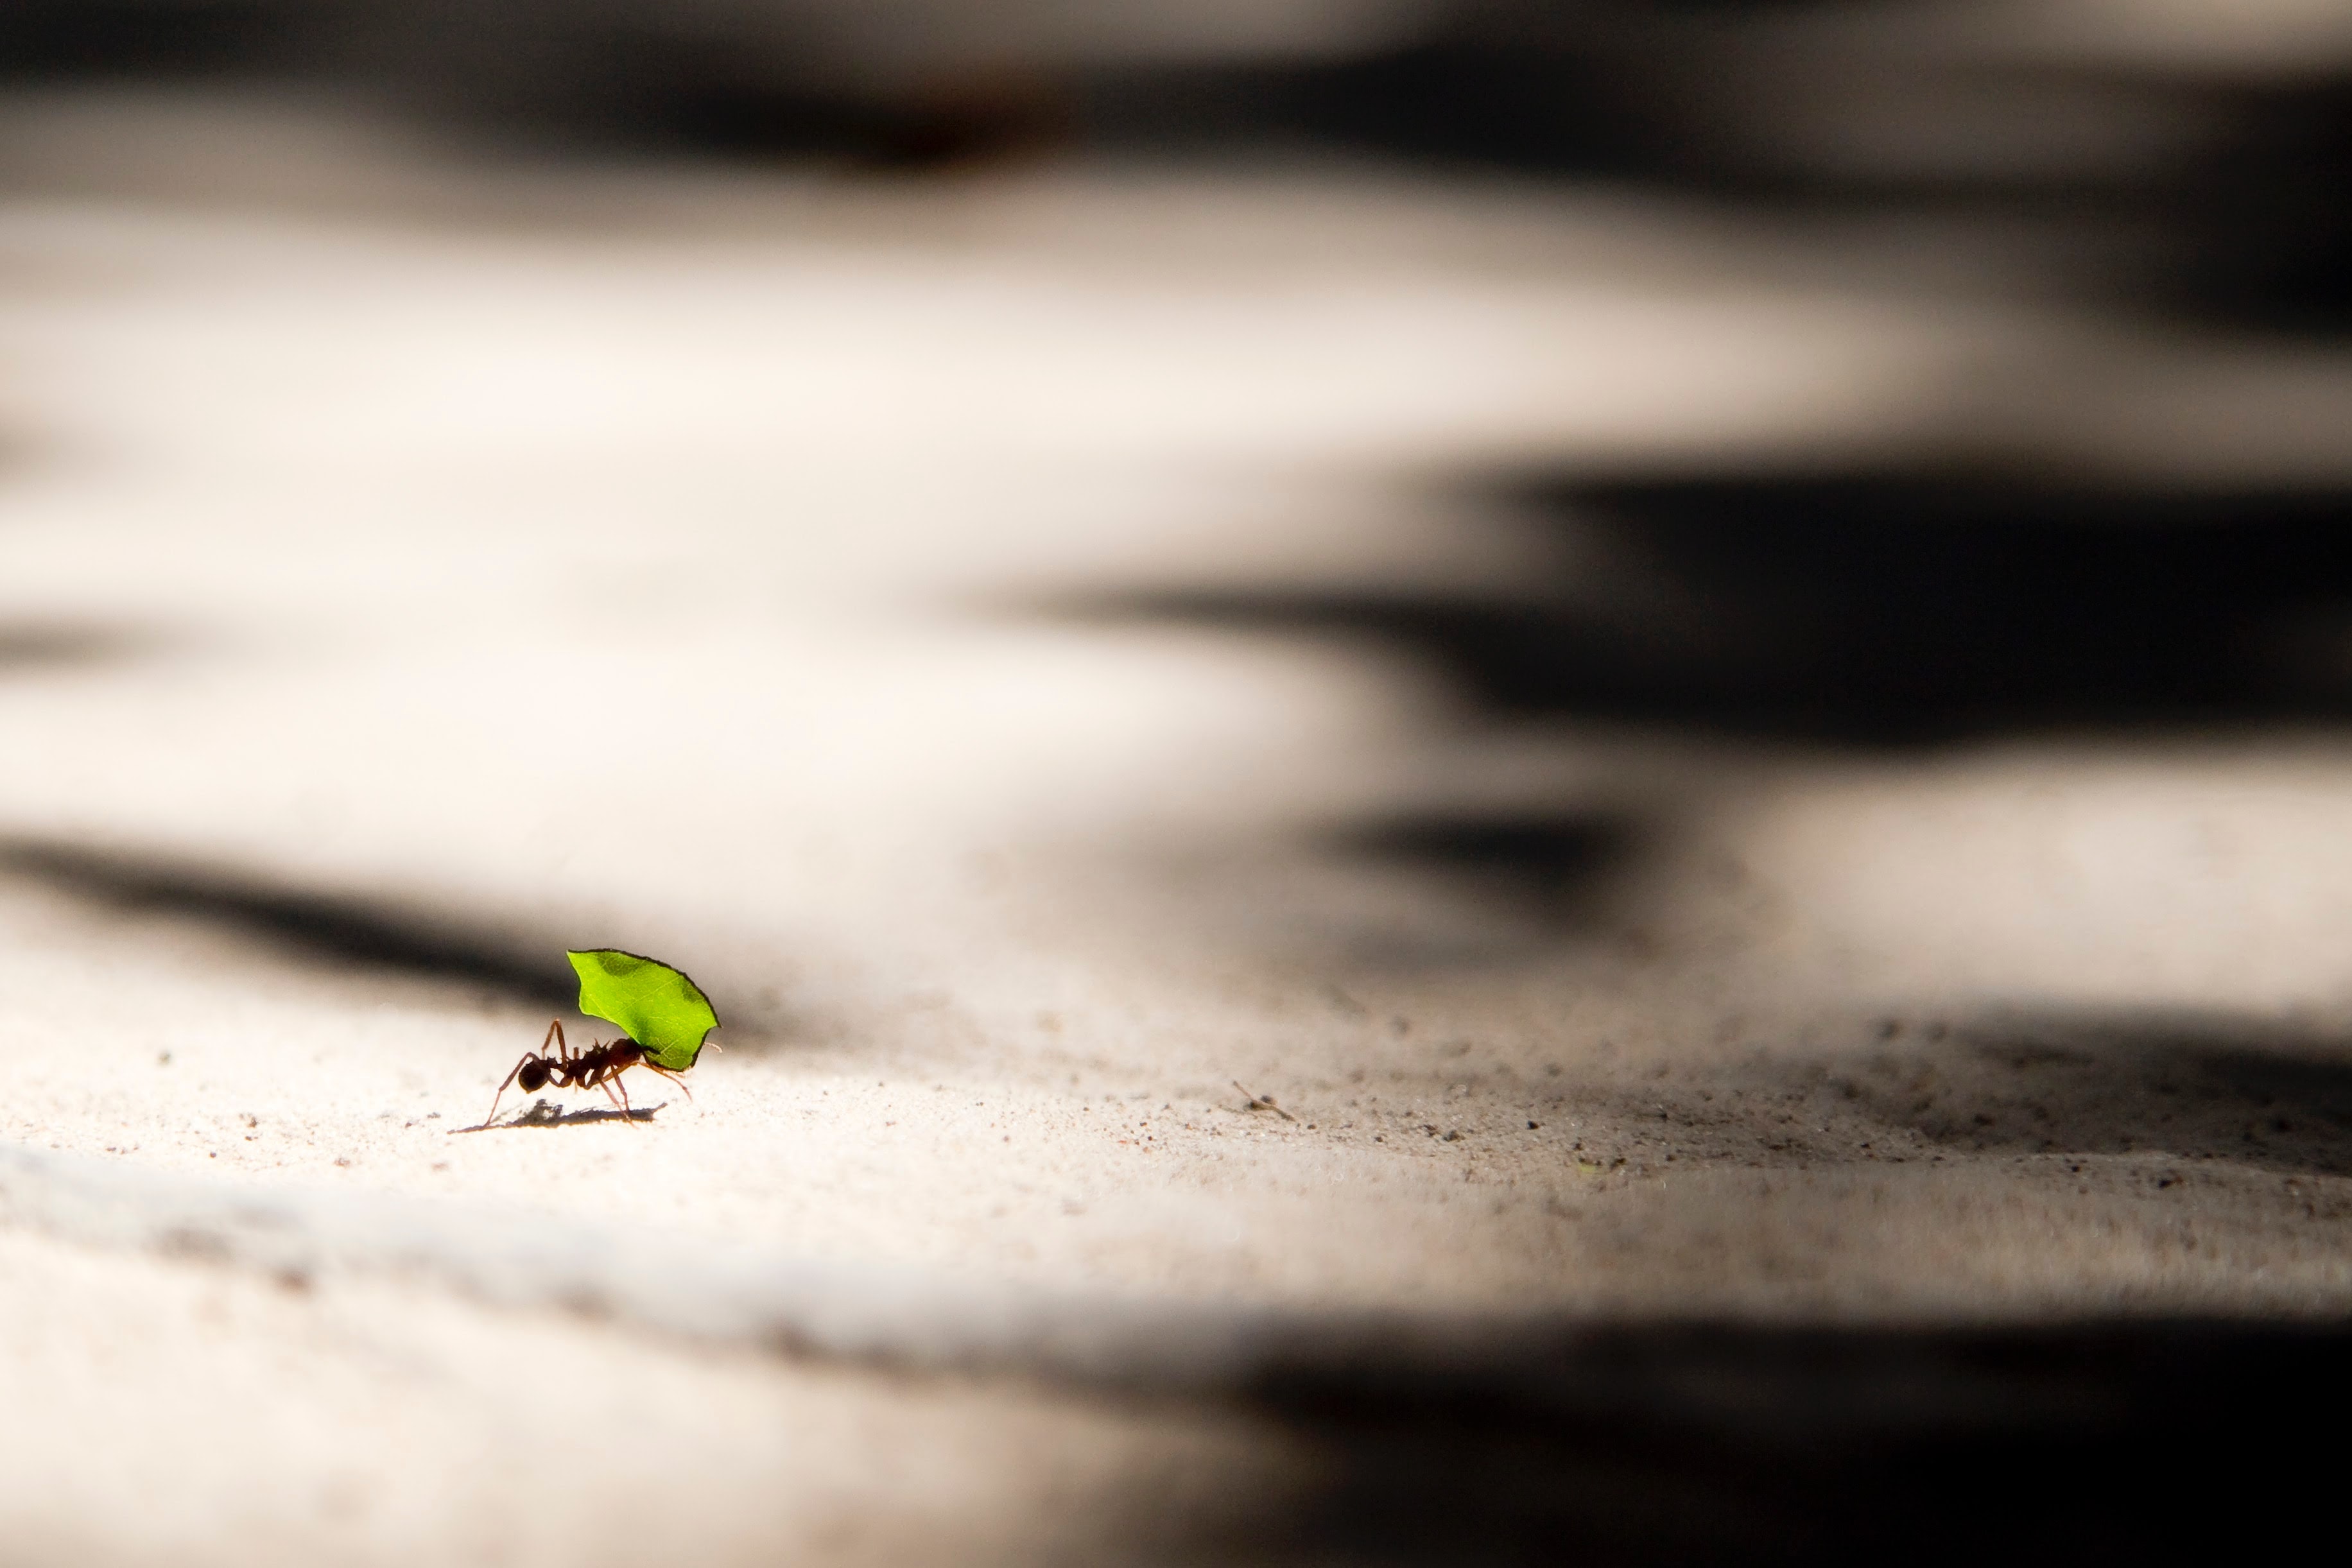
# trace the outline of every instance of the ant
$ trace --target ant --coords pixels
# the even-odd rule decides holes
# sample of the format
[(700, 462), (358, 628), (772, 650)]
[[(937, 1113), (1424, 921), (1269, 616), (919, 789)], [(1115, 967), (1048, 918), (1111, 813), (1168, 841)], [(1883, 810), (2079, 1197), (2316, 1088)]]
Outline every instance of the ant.
[(640, 1066), (677, 1084), (690, 1101), (691, 1092), (677, 1075), (648, 1060), (644, 1047), (627, 1038), (600, 1043), (575, 1052), (567, 1045), (561, 1019), (553, 1020), (538, 1051), (527, 1052), (501, 1084), (482, 1126), (490, 1126), (506, 1088), (519, 1082), (525, 1093), (534, 1093), (551, 1082), (563, 1088), (602, 1087), (621, 1109), (625, 1120), (635, 1125), (634, 1112), (619, 1077), (630, 1068)]

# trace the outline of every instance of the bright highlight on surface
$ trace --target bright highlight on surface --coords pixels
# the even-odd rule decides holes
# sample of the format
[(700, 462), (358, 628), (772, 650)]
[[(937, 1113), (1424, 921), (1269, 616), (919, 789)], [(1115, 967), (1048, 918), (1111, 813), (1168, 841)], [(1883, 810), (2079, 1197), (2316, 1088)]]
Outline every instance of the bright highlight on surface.
[(614, 1023), (644, 1050), (647, 1061), (666, 1071), (681, 1071), (693, 1067), (707, 1034), (719, 1023), (704, 992), (682, 971), (653, 959), (615, 949), (569, 950), (567, 956), (581, 978), (579, 1011)]

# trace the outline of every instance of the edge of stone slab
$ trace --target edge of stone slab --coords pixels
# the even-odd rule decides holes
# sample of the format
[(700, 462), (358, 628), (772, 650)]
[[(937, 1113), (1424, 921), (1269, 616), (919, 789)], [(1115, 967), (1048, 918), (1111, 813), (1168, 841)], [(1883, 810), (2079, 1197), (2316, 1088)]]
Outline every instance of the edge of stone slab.
[(0, 1143), (0, 1224), (79, 1245), (196, 1261), (294, 1282), (363, 1277), (422, 1282), (501, 1308), (562, 1311), (643, 1328), (674, 1339), (924, 1370), (1011, 1371), (1092, 1385), (1195, 1393), (1246, 1385), (1297, 1312), (1019, 1288), (900, 1268), (812, 1261), (776, 1249), (735, 1245), (531, 1213), (386, 1195), (223, 1184), (82, 1155)]
[(2246, 1317), (2127, 1309), (1943, 1316), (1909, 1322), (1780, 1316), (1601, 1319), (1572, 1313), (1447, 1313), (1180, 1301), (1022, 1288), (908, 1269), (813, 1261), (778, 1250), (394, 1195), (233, 1186), (79, 1155), (0, 1143), (0, 1225), (90, 1247), (195, 1261), (289, 1281), (377, 1278), (421, 1283), (499, 1307), (587, 1314), (677, 1340), (904, 1370), (1011, 1375), (1107, 1393), (1239, 1399), (1342, 1425), (1402, 1419), (1564, 1434), (1604, 1432), (1612, 1452), (1645, 1434), (1674, 1448), (1696, 1440), (1775, 1456), (1864, 1451), (1890, 1441), (2061, 1429), (2111, 1433), (2295, 1368), (2352, 1377), (2352, 1333), (2339, 1312)]

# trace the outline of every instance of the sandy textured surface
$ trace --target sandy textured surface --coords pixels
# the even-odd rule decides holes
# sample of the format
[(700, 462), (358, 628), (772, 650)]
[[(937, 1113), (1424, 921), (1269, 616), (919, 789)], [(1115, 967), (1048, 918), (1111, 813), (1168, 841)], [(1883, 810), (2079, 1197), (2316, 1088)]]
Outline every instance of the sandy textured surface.
[[(1242, 1552), (1219, 1509), (1273, 1508), (1310, 1460), (1228, 1395), (1318, 1320), (1464, 1336), (1528, 1316), (1915, 1324), (2186, 1313), (2329, 1318), (2350, 1306), (2352, 750), (2325, 728), (2050, 727), (1893, 747), (1490, 706), (1394, 637), (1328, 635), (1342, 607), (1418, 594), (1508, 607), (1581, 559), (1498, 483), (1527, 470), (1679, 474), (1750, 461), (1903, 462), (1942, 443), (2211, 486), (2340, 481), (2342, 364), (2153, 338), (1953, 280), (1910, 254), (1619, 199), (1552, 200), (1327, 168), (1188, 175), (1039, 169), (908, 186), (754, 175), (517, 175), (373, 146), (289, 113), (68, 102), (13, 108), (0, 243), (0, 1510), (26, 1561), (1087, 1561)], [(726, 1019), (685, 1101), (646, 1082), (637, 1127), (560, 1095), (565, 1113), (466, 1133), (565, 999), (564, 946), (622, 945), (689, 967)], [(2252, 444), (2193, 444), (2194, 389), (2219, 365), (2303, 411)], [(115, 146), (185, 146), (168, 189), (142, 188)], [(1643, 591), (1604, 557), (1579, 566), (1621, 608)]]

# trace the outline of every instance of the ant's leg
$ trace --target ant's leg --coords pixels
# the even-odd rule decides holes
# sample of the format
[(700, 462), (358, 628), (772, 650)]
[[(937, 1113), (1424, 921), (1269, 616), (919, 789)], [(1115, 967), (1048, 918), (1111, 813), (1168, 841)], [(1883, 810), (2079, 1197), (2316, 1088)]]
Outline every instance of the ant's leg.
[(670, 1082), (681, 1090), (688, 1100), (692, 1101), (693, 1097), (690, 1089), (677, 1074), (664, 1069), (650, 1061), (639, 1063), (649, 1071)]
[[(562, 1027), (560, 1019), (551, 1020), (550, 1030), (543, 1038), (540, 1050), (541, 1054), (554, 1054), (559, 1060), (568, 1055), (568, 1048), (565, 1044)], [(555, 1052), (550, 1053), (548, 1048), (551, 1040), (555, 1046)]]
[(615, 1106), (622, 1111), (625, 1120), (629, 1118), (629, 1111), (625, 1094), (616, 1093), (614, 1080), (617, 1075), (608, 1068), (601, 1067), (582, 1071), (576, 1079), (574, 1087), (601, 1087)]
[(634, 1112), (628, 1102), (625, 1089), (617, 1086), (617, 1075), (598, 1080), (598, 1086), (602, 1087), (622, 1113), (624, 1120), (634, 1125)]
[(608, 1098), (622, 1113), (625, 1120), (628, 1116), (628, 1110), (625, 1102), (615, 1091), (614, 1085), (611, 1080), (600, 1080), (597, 1085), (606, 1092)]
[(617, 1089), (624, 1112), (625, 1118), (632, 1126), (635, 1125), (633, 1108), (630, 1103), (625, 1083), (621, 1082), (621, 1073), (616, 1071), (610, 1082), (611, 1086)]
[(523, 1068), (534, 1059), (535, 1053), (526, 1053), (507, 1076), (499, 1088), (489, 1113), (480, 1125), (486, 1128), (494, 1121), (497, 1109), (506, 1088), (511, 1085)]

